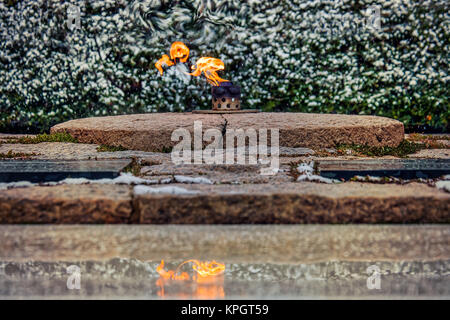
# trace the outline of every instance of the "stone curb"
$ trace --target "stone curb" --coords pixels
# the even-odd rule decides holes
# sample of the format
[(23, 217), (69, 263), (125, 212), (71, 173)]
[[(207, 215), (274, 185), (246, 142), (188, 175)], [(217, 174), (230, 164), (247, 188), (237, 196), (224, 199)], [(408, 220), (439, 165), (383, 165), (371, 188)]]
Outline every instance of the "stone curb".
[[(337, 224), (350, 223), (450, 223), (450, 194), (419, 183), (411, 183), (406, 185), (376, 184), (351, 182), (333, 185), (304, 182), (297, 183), (230, 185), (197, 185), (175, 184), (146, 187), (152, 194), (134, 194), (131, 186), (117, 185), (65, 185), (45, 187), (18, 188), (0, 191), (0, 223), (5, 224), (43, 223), (70, 224), (136, 223), (147, 224), (300, 224), (323, 223)], [(170, 188), (161, 193), (154, 193), (160, 188)], [(174, 191), (179, 194), (165, 193)]]

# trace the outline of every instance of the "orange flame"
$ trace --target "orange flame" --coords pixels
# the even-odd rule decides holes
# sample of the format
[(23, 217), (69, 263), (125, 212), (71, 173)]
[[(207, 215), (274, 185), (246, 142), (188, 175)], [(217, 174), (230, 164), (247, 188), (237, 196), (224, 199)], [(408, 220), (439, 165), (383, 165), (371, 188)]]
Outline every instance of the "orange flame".
[(179, 269), (185, 264), (189, 263), (193, 263), (192, 269), (201, 277), (215, 276), (223, 273), (225, 269), (225, 265), (221, 263), (215, 261), (207, 262), (201, 262), (197, 260), (192, 260), (185, 261), (178, 266), (175, 271), (171, 270), (168, 271), (164, 270), (164, 260), (161, 260), (160, 264), (156, 270), (161, 277), (165, 279), (180, 280), (189, 280), (189, 275), (185, 272), (178, 274)]
[(176, 61), (178, 57), (179, 61), (183, 63), (186, 62), (189, 56), (189, 49), (184, 43), (177, 41), (172, 43), (170, 51), (170, 55), (172, 60)]
[[(222, 276), (225, 269), (225, 265), (215, 261), (207, 262), (203, 262), (196, 260), (187, 260), (182, 263), (174, 270), (165, 271), (164, 266), (164, 260), (161, 260), (160, 265), (155, 269), (161, 277), (156, 281), (156, 285), (160, 287), (159, 296), (163, 297), (165, 296), (165, 292), (164, 288), (166, 281), (173, 280), (180, 280), (185, 281), (190, 279), (189, 275), (185, 272), (179, 274), (179, 270), (184, 264), (193, 263), (192, 268), (197, 273), (191, 278), (197, 282), (197, 289), (194, 296), (198, 298), (212, 298), (210, 299), (223, 298), (225, 295), (223, 285), (224, 278)], [(190, 295), (183, 295), (186, 299)]]
[(164, 64), (170, 67), (174, 65), (178, 62), (182, 62), (182, 63), (186, 62), (189, 56), (189, 49), (184, 43), (177, 41), (173, 43), (172, 43), (170, 51), (170, 58), (165, 54), (155, 63), (155, 67), (159, 70), (160, 74), (163, 75), (163, 69), (162, 67)]
[(164, 54), (155, 64), (155, 66), (159, 71), (162, 76), (163, 74), (163, 70), (162, 65), (164, 64), (168, 66), (173, 66), (174, 64), (167, 55)]
[(223, 62), (219, 59), (210, 57), (200, 57), (194, 66), (192, 66), (193, 72), (188, 74), (194, 76), (200, 76), (203, 72), (209, 83), (215, 86), (219, 86), (221, 82), (227, 82), (228, 80), (223, 79), (218, 76), (217, 71), (224, 70), (225, 67)]

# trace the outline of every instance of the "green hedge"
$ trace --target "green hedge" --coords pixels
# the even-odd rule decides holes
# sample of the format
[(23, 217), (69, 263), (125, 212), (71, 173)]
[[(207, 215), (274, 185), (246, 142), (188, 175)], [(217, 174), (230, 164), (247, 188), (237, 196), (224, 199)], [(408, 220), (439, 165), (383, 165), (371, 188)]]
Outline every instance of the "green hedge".
[[(183, 41), (191, 48), (188, 68), (201, 56), (212, 56), (224, 60), (226, 68), (219, 75), (242, 86), (243, 107), (274, 111), (291, 111), (381, 115), (398, 119), (408, 126), (421, 125), (448, 130), (449, 110), (449, 1), (380, 1), (381, 30), (369, 24), (371, 17), (366, 10), (379, 1), (326, 1), (322, 0), (260, 1), (157, 1), (94, 0), (90, 1), (10, 0), (0, 3), (0, 131), (46, 131), (53, 124), (74, 118), (144, 112), (181, 111), (210, 108), (210, 85), (202, 78), (187, 78), (173, 66), (161, 77), (153, 65), (162, 54), (168, 54), (172, 41)], [(79, 5), (81, 10), (81, 30), (69, 30), (66, 22), (69, 4)]]

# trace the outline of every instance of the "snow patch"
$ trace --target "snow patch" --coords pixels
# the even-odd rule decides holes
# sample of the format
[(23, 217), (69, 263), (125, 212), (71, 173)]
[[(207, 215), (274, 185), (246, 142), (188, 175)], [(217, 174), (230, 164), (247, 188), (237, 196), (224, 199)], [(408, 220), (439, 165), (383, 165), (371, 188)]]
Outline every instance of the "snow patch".
[(369, 182), (379, 182), (383, 181), (383, 179), (382, 177), (368, 176), (361, 176), (357, 175), (353, 178), (358, 181)]
[(438, 189), (442, 189), (448, 192), (450, 192), (450, 182), (449, 180), (446, 180), (442, 181), (437, 181), (436, 184), (435, 184)]
[(194, 177), (188, 177), (180, 175), (175, 175), (174, 177), (175, 181), (180, 183), (199, 184), (212, 184), (214, 183), (210, 180), (206, 178), (201, 177), (197, 177), (193, 178)]
[(122, 174), (118, 177), (112, 180), (112, 183), (119, 184), (129, 184), (127, 185), (134, 184), (156, 184), (159, 182), (155, 180), (151, 180), (140, 178), (135, 176), (130, 173), (120, 173)]
[(334, 179), (327, 178), (317, 175), (313, 175), (314, 169), (314, 161), (312, 161), (308, 164), (309, 163), (302, 163), (298, 165), (297, 170), (301, 175), (297, 178), (296, 182), (307, 181), (313, 181), (325, 183), (338, 183), (341, 181)]
[(1, 183), (0, 184), (0, 190), (5, 190), (10, 188), (14, 188), (29, 187), (33, 186), (34, 184), (30, 182), (26, 181), (17, 181), (19, 182)]
[(151, 194), (166, 194), (185, 195), (196, 194), (200, 193), (198, 191), (190, 190), (174, 186), (168, 186), (156, 188), (142, 185), (138, 185), (134, 187), (134, 194), (138, 195)]

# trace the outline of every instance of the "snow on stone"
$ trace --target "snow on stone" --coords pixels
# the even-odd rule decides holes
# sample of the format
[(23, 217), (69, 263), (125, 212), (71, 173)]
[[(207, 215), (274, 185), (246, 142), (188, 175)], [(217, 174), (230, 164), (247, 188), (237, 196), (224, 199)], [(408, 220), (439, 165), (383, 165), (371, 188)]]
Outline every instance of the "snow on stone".
[(174, 177), (175, 181), (180, 183), (197, 184), (212, 184), (214, 183), (210, 180), (206, 178), (200, 177), (190, 177), (179, 175), (175, 175)]
[(135, 176), (130, 173), (120, 173), (122, 174), (118, 177), (112, 180), (112, 183), (117, 184), (144, 184), (155, 184), (159, 182), (155, 180), (151, 180), (140, 178)]
[(438, 189), (442, 189), (448, 192), (450, 192), (450, 182), (449, 180), (446, 180), (442, 181), (437, 181), (436, 184), (435, 184)]
[(313, 174), (314, 170), (314, 163), (313, 161), (308, 164), (306, 163), (302, 163), (298, 165), (297, 170), (301, 175), (297, 178), (296, 182), (307, 181), (312, 181), (326, 183), (339, 183), (340, 181), (335, 179), (331, 179), (316, 175)]
[(172, 186), (159, 187), (159, 188), (145, 186), (143, 185), (138, 185), (134, 187), (134, 194), (138, 195), (151, 194), (165, 194), (184, 195), (197, 194), (200, 192), (193, 190), (188, 190), (180, 187)]
[(33, 183), (26, 181), (17, 181), (19, 182), (1, 183), (0, 184), (0, 190), (5, 190), (11, 188), (15, 188), (30, 187), (34, 185)]
[(353, 178), (357, 181), (370, 182), (379, 182), (383, 181), (383, 179), (382, 177), (368, 176), (361, 176), (357, 175)]

